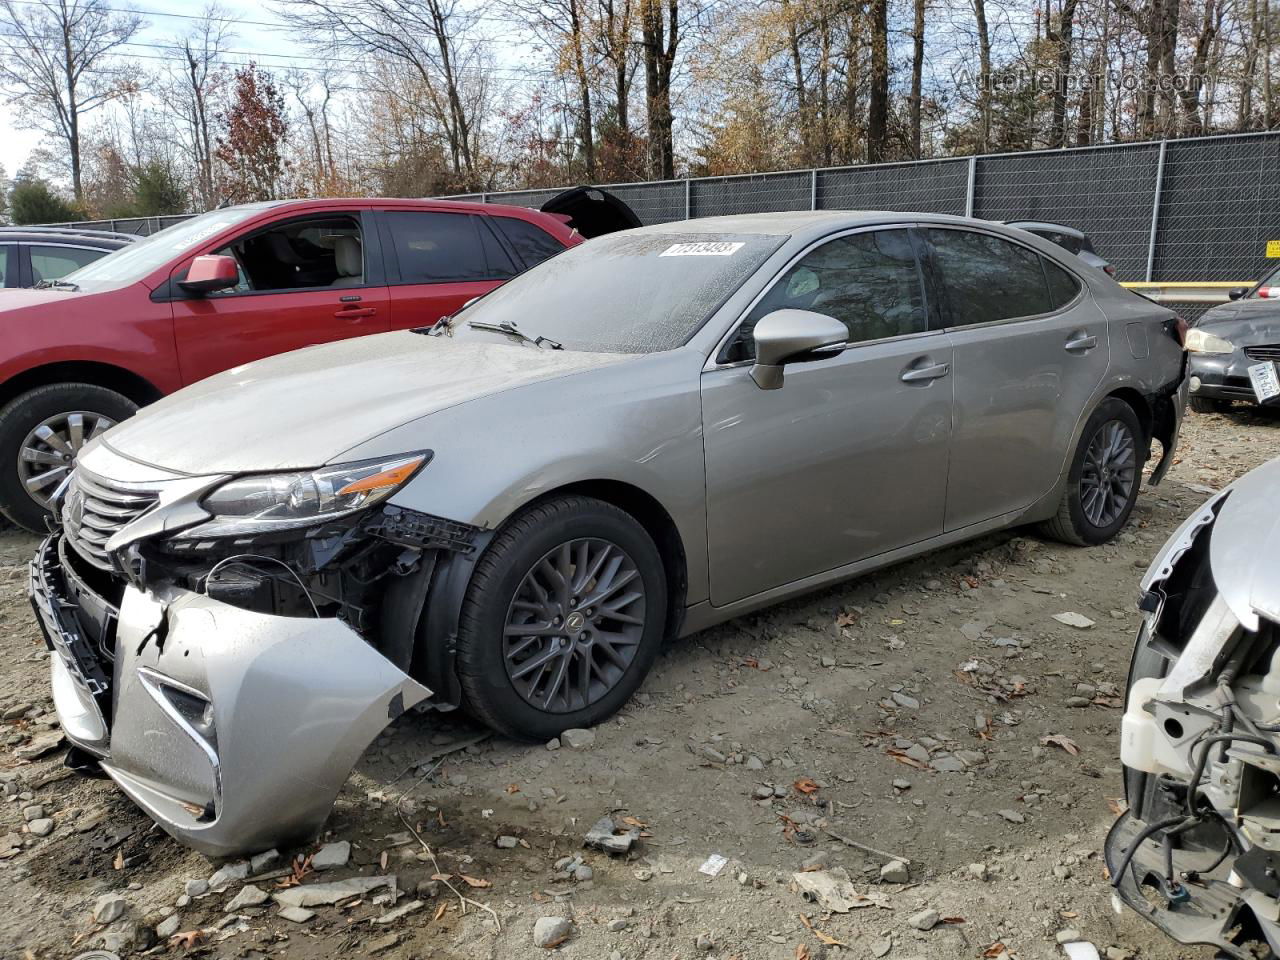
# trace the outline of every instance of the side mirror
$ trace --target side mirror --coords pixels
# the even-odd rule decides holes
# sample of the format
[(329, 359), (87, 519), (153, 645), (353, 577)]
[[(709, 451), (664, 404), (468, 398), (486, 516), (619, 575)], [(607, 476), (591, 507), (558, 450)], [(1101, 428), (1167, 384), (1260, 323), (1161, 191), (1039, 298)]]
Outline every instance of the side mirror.
[(847, 347), (848, 329), (844, 323), (832, 317), (816, 312), (797, 309), (781, 309), (769, 313), (758, 321), (753, 331), (756, 359), (750, 371), (751, 377), (761, 389), (779, 389), (783, 383), (783, 368), (785, 364), (819, 359), (839, 354)]
[(212, 292), (233, 287), (239, 282), (239, 274), (237, 262), (233, 257), (224, 255), (205, 255), (194, 258), (185, 279), (179, 282), (179, 286), (188, 293), (199, 296)]
[(1248, 292), (1248, 288), (1239, 287), (1241, 288), (1234, 288), (1228, 291), (1229, 299), (1233, 301), (1243, 298)]

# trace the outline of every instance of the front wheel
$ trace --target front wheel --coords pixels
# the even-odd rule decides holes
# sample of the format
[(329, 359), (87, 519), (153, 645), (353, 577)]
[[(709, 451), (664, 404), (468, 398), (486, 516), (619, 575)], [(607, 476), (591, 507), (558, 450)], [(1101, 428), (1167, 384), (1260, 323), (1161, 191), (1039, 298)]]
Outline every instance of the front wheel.
[(50, 509), (49, 498), (69, 473), (79, 452), (87, 442), (137, 411), (137, 405), (121, 394), (100, 386), (83, 383), (64, 383), (38, 387), (15, 398), (0, 410), (0, 512), (16, 524), (34, 532), (42, 532)]
[(1056, 515), (1041, 526), (1047, 536), (1075, 545), (1097, 545), (1112, 539), (1125, 525), (1137, 499), (1143, 466), (1146, 460), (1145, 436), (1134, 410), (1122, 400), (1109, 398), (1095, 410), (1086, 423), (1071, 463), (1066, 487)]
[(501, 530), (478, 564), (466, 594), (460, 618), (457, 657), (459, 675), (467, 706), (484, 723), (516, 739), (547, 740), (570, 728), (590, 726), (616, 713), (639, 686), (661, 649), (668, 596), (662, 558), (651, 537), (633, 517), (613, 505), (589, 497), (565, 496), (543, 502), (518, 515)]
[(1232, 406), (1230, 401), (1213, 398), (1191, 397), (1189, 401), (1189, 406), (1194, 412), (1203, 414), (1224, 413), (1230, 410)]

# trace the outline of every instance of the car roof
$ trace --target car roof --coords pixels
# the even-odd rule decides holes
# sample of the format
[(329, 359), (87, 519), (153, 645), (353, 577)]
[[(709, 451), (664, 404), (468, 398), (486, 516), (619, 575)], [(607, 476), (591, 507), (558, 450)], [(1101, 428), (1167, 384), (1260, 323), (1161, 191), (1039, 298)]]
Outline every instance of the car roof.
[(223, 209), (267, 210), (285, 208), (302, 212), (355, 206), (366, 209), (390, 209), (412, 207), (427, 210), (445, 210), (478, 213), (511, 215), (520, 218), (557, 218), (533, 208), (518, 205), (442, 199), (345, 197), (347, 198), (308, 198), (262, 201), (218, 208)]
[(65, 228), (15, 227), (0, 227), (0, 243), (12, 242), (39, 243), (49, 245), (66, 245), (85, 246), (106, 251), (118, 249), (140, 238), (95, 231), (80, 231)]
[(795, 211), (729, 215), (663, 223), (637, 228), (638, 232), (657, 234), (725, 234), (779, 236), (790, 236), (802, 239), (818, 238), (836, 230), (881, 224), (931, 223), (989, 227), (1000, 226), (992, 221), (933, 213), (873, 210), (825, 210), (821, 211)]

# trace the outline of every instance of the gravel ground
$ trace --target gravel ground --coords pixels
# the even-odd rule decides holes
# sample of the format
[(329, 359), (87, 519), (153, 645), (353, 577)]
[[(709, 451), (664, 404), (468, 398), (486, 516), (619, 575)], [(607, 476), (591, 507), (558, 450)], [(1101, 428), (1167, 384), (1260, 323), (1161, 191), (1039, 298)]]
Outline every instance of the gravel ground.
[[(0, 782), (0, 958), (62, 958), (104, 946), (117, 952), (218, 957), (526, 958), (543, 954), (535, 942), (566, 938), (555, 950), (575, 958), (870, 958), (1061, 957), (1056, 935), (1069, 928), (1111, 957), (1208, 959), (1208, 952), (1176, 948), (1139, 919), (1113, 914), (1098, 852), (1122, 793), (1117, 756), (1118, 707), (1134, 633), (1137, 578), (1157, 546), (1206, 493), (1280, 452), (1280, 420), (1243, 412), (1189, 418), (1178, 464), (1162, 489), (1145, 492), (1127, 530), (1109, 547), (1074, 550), (1019, 530), (977, 541), (707, 631), (669, 649), (632, 704), (588, 737), (567, 737), (557, 750), (488, 737), (461, 718), (405, 716), (369, 749), (344, 789), (323, 839), (351, 843), (346, 864), (303, 876), (300, 885), (393, 875), (400, 913), (392, 914), (385, 886), (325, 907), (299, 923), (254, 900), (300, 888), (280, 872), (321, 845), (287, 851), (258, 878), (206, 894), (201, 886), (220, 867), (168, 840), (107, 783), (66, 774), (56, 742), (44, 649), (24, 598), (25, 564), (37, 541), (11, 529), (0, 531)], [(599, 817), (643, 832), (626, 856), (582, 848), (583, 837)], [(856, 895), (850, 902), (807, 901), (798, 887), (831, 880), (844, 870)], [(715, 854), (728, 861), (714, 878), (699, 869)], [(1080, 614), (1093, 625), (1074, 628), (1054, 616)], [(344, 861), (341, 845), (317, 859)]]

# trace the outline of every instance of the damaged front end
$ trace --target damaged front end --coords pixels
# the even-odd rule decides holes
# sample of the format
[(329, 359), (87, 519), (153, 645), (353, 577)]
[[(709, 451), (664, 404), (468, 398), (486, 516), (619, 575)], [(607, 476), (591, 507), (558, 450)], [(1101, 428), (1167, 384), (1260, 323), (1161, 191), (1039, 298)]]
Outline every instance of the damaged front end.
[(61, 528), (42, 544), (30, 567), (30, 597), (50, 648), (53, 694), (60, 720), (75, 749), (69, 763), (98, 766), (175, 838), (212, 856), (248, 852), (307, 838), (319, 829), (348, 773), (368, 744), (391, 720), (431, 696), (432, 675), (447, 675), (448, 645), (419, 642), (433, 623), (448, 632), (448, 611), (480, 544), (480, 529), (384, 503), (388, 493), (355, 500), (361, 508), (309, 522), (264, 523), (259, 497), (251, 523), (212, 514), (211, 494), (227, 490), (249, 503), (233, 478), (176, 476), (121, 458), (100, 444), (86, 453), (59, 499)]
[(1144, 578), (1140, 605), (1145, 615), (1135, 648), (1122, 727), (1122, 752), (1128, 808), (1107, 835), (1105, 854), (1116, 896), (1181, 943), (1211, 945), (1227, 956), (1250, 960), (1280, 953), (1280, 567), (1275, 561), (1280, 535), (1275, 505), (1280, 459), (1259, 468), (1213, 498), (1186, 521), (1162, 549)]

